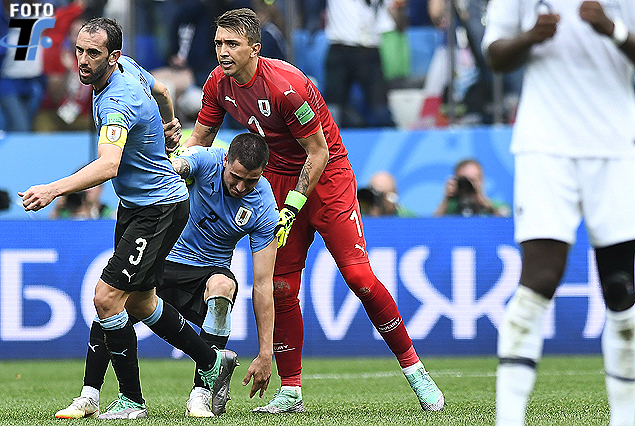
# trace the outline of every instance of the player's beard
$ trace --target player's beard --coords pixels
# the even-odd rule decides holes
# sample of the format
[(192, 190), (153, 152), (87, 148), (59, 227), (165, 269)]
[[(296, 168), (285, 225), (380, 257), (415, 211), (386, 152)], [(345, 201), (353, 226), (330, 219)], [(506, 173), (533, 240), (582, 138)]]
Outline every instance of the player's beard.
[(98, 65), (89, 75), (84, 77), (79, 73), (79, 77), (82, 84), (88, 85), (93, 84), (100, 81), (108, 71), (108, 57), (103, 62)]

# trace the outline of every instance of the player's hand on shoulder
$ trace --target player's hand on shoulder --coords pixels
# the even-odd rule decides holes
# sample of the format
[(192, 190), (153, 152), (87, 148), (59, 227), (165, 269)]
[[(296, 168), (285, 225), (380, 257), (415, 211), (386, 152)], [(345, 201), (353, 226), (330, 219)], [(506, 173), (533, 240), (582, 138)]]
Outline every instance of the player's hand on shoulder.
[(597, 33), (609, 36), (612, 35), (614, 28), (614, 24), (606, 15), (601, 4), (597, 1), (583, 1), (580, 6), (579, 12), (581, 19), (589, 23)]

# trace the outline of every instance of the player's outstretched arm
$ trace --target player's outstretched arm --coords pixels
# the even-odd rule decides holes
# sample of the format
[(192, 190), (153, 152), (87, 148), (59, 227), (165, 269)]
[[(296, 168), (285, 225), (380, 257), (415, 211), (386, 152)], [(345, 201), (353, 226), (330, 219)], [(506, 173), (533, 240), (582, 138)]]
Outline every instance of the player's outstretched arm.
[(242, 383), (246, 387), (253, 376), (253, 382), (250, 392), (250, 399), (258, 392), (261, 398), (269, 384), (272, 369), (274, 314), (273, 289), (273, 276), (277, 247), (275, 237), (268, 246), (252, 255), (254, 281), (252, 297), (259, 342), (259, 354), (252, 362)]
[(117, 174), (122, 154), (122, 148), (114, 144), (106, 143), (100, 143), (98, 150), (99, 158), (90, 163), (75, 173), (71, 175), (48, 184), (32, 186), (27, 191), (17, 193), (22, 198), (25, 211), (37, 211), (51, 203), (56, 197), (68, 194), (96, 186), (116, 176)]

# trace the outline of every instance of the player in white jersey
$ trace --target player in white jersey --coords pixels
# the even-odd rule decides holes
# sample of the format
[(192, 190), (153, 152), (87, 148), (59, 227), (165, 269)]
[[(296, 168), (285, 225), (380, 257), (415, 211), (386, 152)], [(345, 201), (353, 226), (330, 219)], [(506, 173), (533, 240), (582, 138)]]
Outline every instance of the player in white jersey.
[(524, 426), (526, 406), (536, 380), (536, 367), (542, 352), (541, 321), (563, 275), (569, 248), (574, 243), (577, 229), (583, 218), (594, 252), (607, 310), (602, 342), (611, 425), (634, 426), (635, 420), (635, 297), (633, 289), (633, 268), (635, 253), (635, 200), (632, 196), (635, 186), (635, 97), (633, 89), (633, 72), (635, 61), (635, 0), (578, 1), (570, 0), (491, 0), (488, 5), (487, 26), (483, 41), (483, 48), (490, 65), (495, 71), (508, 71), (525, 64), (523, 88), (511, 145), (515, 158), (514, 208), (515, 212), (515, 238), (522, 248), (522, 267), (520, 285), (511, 300), (499, 329), (496, 401), (496, 426)]
[[(268, 159), (268, 147), (263, 138), (254, 133), (243, 133), (236, 136), (231, 143), (228, 152), (221, 148), (191, 147), (173, 161), (174, 169), (184, 178), (193, 178), (194, 182), (190, 187), (190, 214), (187, 225), (166, 259), (163, 281), (157, 288), (157, 295), (163, 300), (173, 306), (186, 318), (201, 328), (200, 335), (207, 345), (225, 349), (231, 329), (231, 312), (238, 289), (237, 279), (229, 269), (235, 246), (245, 235), (249, 235), (253, 268), (253, 287), (252, 296), (259, 343), (259, 354), (252, 362), (243, 381), (246, 386), (253, 377), (250, 398), (260, 391), (261, 398), (267, 388), (272, 371), (274, 314), (273, 295), (273, 274), (277, 243), (273, 233), (279, 217), (270, 183), (261, 176)], [(84, 383), (81, 395), (69, 406), (55, 414), (59, 418), (80, 418), (95, 413), (99, 406), (99, 393), (109, 361), (101, 329), (93, 323), (86, 360)], [(230, 378), (237, 363), (235, 352), (221, 351), (223, 369), (211, 390), (203, 381), (199, 374), (195, 374), (194, 386), (186, 406), (186, 417), (210, 417), (224, 413), (228, 395)]]

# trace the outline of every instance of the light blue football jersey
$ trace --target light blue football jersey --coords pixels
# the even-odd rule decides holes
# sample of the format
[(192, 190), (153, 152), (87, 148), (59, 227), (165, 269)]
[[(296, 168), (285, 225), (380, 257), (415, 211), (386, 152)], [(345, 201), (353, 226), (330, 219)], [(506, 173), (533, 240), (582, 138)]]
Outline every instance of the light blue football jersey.
[(106, 86), (98, 93), (93, 93), (93, 114), (98, 134), (102, 126), (114, 124), (127, 128), (128, 134), (117, 176), (112, 181), (114, 189), (124, 207), (132, 208), (154, 204), (170, 204), (188, 199), (187, 189), (183, 181), (173, 168), (165, 151), (165, 141), (161, 117), (158, 106), (151, 93), (155, 80), (152, 75), (138, 65), (129, 57), (121, 56), (118, 61), (119, 67), (109, 78)]
[(234, 198), (227, 193), (222, 181), (223, 166), (226, 150), (215, 147), (207, 148), (197, 146), (188, 148), (181, 157), (190, 164), (190, 177), (194, 177), (194, 182), (190, 187), (190, 213), (188, 222), (180, 237), (167, 257), (169, 261), (195, 266), (215, 266), (229, 268), (235, 246), (242, 237), (249, 235), (251, 251), (256, 252), (268, 246), (274, 238), (274, 230), (278, 220), (277, 205), (269, 182), (262, 176), (253, 191), (241, 198)]

